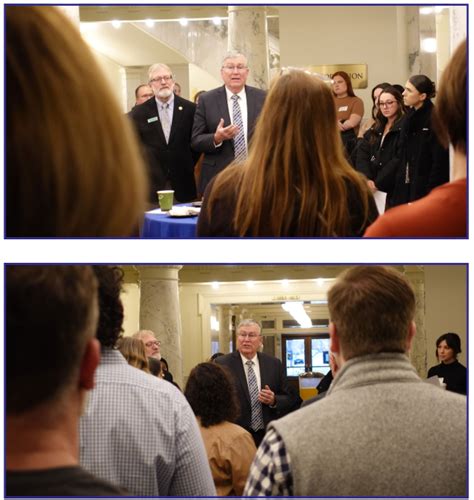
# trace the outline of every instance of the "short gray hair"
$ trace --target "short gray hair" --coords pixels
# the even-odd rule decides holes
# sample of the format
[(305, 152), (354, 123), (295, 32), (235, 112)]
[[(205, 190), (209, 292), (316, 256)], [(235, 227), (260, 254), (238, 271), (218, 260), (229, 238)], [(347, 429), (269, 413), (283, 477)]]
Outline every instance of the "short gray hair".
[(248, 57), (243, 54), (237, 51), (230, 51), (228, 52), (227, 52), (222, 61), (222, 65), (221, 66), (223, 67), (227, 59), (233, 59), (241, 56), (244, 57), (246, 66), (248, 66)]
[(174, 76), (171, 70), (171, 68), (165, 64), (161, 63), (154, 63), (156, 64), (151, 65), (148, 70), (148, 75), (149, 81), (151, 80), (152, 76), (153, 73), (159, 70), (168, 70), (173, 80), (174, 80)]
[(148, 335), (152, 335), (155, 339), (156, 337), (156, 336), (154, 332), (150, 330), (140, 330), (131, 336), (131, 337), (139, 340), (143, 340), (144, 336), (150, 334)]
[(262, 329), (260, 322), (257, 321), (253, 319), (243, 319), (237, 326), (236, 331), (237, 335), (239, 331), (242, 327), (251, 326), (257, 326), (259, 330), (259, 335), (262, 335), (261, 331)]

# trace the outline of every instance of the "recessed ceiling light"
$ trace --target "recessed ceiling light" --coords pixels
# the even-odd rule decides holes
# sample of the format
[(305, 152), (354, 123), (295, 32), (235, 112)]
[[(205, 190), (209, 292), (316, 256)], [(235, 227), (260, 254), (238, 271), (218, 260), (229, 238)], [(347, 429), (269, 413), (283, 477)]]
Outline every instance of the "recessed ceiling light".
[(179, 19), (179, 21), (180, 25), (184, 27), (188, 25), (188, 21), (189, 22), (187, 18), (183, 18)]
[(151, 19), (146, 19), (145, 22), (146, 26), (150, 28), (154, 27), (155, 23), (155, 21)]
[(119, 29), (120, 28), (122, 24), (121, 21), (117, 20), (113, 20), (112, 22), (112, 26), (116, 29)]

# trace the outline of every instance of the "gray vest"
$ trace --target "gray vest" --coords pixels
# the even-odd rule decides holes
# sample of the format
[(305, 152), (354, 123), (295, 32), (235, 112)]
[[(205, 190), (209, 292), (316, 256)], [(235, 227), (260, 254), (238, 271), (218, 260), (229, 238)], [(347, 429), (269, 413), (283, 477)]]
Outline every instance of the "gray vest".
[(407, 357), (401, 354), (384, 353), (356, 358), (346, 363), (337, 375), (326, 397), (271, 424), (282, 437), (289, 457), (293, 481), (293, 495), (299, 496), (466, 496), (466, 463), (467, 449), (466, 434), (467, 422), (466, 417), (467, 401), (464, 396), (448, 392), (424, 382), (419, 378)]

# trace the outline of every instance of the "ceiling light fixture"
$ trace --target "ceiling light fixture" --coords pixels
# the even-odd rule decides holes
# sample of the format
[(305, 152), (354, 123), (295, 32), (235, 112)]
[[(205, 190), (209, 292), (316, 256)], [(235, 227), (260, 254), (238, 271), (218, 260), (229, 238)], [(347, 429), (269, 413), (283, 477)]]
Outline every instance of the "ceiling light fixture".
[(212, 20), (213, 24), (217, 26), (221, 25), (222, 21), (220, 17), (213, 17)]
[(213, 289), (219, 289), (219, 282), (215, 281), (216, 282), (212, 282), (212, 285), (211, 283)]
[(155, 21), (151, 19), (146, 19), (145, 22), (146, 26), (150, 28), (154, 27), (155, 23)]
[(122, 22), (118, 20), (114, 20), (112, 21), (112, 25), (115, 29), (119, 29), (121, 27), (122, 23)]
[(184, 27), (186, 27), (187, 26), (189, 21), (188, 20), (187, 18), (180, 18), (179, 21), (180, 25)]
[(286, 302), (282, 304), (282, 308), (292, 316), (294, 320), (296, 320), (302, 328), (312, 328), (312, 322), (310, 318), (304, 309), (303, 302), (299, 301), (292, 301), (290, 302)]

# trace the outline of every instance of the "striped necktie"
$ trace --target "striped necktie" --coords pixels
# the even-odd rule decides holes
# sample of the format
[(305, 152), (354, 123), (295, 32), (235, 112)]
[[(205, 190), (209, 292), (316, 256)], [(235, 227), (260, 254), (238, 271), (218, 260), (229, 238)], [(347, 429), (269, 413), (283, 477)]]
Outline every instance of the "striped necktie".
[(234, 154), (235, 160), (240, 161), (244, 161), (247, 156), (246, 144), (244, 131), (241, 111), (240, 106), (238, 102), (239, 97), (236, 93), (231, 97), (233, 101), (233, 124), (238, 126), (239, 130), (238, 134), (233, 138), (234, 144)]
[(249, 360), (245, 362), (248, 368), (248, 385), (251, 403), (251, 428), (254, 432), (263, 429), (264, 429), (264, 424), (262, 410), (262, 403), (258, 400), (259, 390), (255, 373), (253, 367), (253, 361)]

